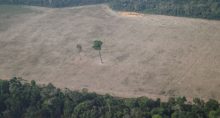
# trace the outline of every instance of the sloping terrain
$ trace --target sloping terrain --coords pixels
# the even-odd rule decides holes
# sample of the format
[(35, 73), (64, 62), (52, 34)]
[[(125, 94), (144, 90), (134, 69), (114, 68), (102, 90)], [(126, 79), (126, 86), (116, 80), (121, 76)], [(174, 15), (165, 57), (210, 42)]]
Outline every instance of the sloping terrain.
[[(166, 98), (166, 96), (187, 96), (188, 98), (199, 97), (206, 99), (213, 98), (220, 100), (220, 21), (214, 21), (174, 17), (157, 15), (141, 15), (129, 17), (113, 11), (103, 4), (96, 6), (88, 6), (71, 8), (53, 9), (46, 8), (30, 7), (32, 13), (23, 13), (21, 17), (15, 16), (7, 17), (7, 19), (14, 19), (13, 22), (5, 19), (3, 24), (8, 24), (13, 23), (13, 25), (8, 26), (6, 30), (0, 30), (0, 79), (7, 79), (16, 76), (22, 77), (24, 79), (29, 80), (33, 79), (41, 83), (47, 83), (51, 82), (58, 87), (79, 90), (83, 88), (103, 94), (108, 93), (116, 96), (127, 97), (142, 96)], [(104, 64), (100, 64), (98, 52), (92, 48), (93, 41), (97, 39), (104, 41), (102, 53)], [(77, 51), (76, 44), (81, 44), (83, 49), (81, 55)]]

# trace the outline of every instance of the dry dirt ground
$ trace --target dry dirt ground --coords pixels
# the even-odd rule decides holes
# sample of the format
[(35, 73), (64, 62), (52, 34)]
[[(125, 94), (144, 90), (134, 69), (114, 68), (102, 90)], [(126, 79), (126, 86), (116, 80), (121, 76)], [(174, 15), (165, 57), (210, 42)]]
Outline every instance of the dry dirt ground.
[[(21, 77), (26, 80), (35, 80), (40, 83), (52, 83), (58, 87), (79, 90), (86, 88), (91, 92), (96, 92), (102, 94), (108, 93), (115, 96), (127, 97), (147, 96), (153, 98), (158, 97), (165, 99), (169, 96), (186, 96), (189, 98), (200, 97), (205, 99), (212, 98), (220, 100), (220, 21), (214, 21), (166, 16), (156, 15), (141, 15), (135, 14), (114, 12), (104, 5), (90, 6), (55, 9), (35, 7), (24, 7), (27, 12), (21, 13), (3, 13), (6, 15), (0, 15), (0, 79), (7, 79), (16, 76)], [(92, 48), (93, 41), (97, 39), (104, 41), (102, 53), (104, 64), (100, 64), (98, 52)], [(77, 44), (81, 44), (83, 49), (81, 55), (81, 59), (76, 47)]]

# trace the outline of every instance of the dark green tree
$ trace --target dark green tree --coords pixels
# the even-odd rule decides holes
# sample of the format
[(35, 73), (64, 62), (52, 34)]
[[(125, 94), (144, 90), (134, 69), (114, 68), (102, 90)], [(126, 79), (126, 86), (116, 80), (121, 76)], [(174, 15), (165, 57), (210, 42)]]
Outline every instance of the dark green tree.
[(101, 63), (103, 63), (101, 53), (102, 46), (103, 42), (99, 40), (95, 40), (93, 43), (93, 46), (92, 46), (94, 49), (99, 51), (99, 55)]

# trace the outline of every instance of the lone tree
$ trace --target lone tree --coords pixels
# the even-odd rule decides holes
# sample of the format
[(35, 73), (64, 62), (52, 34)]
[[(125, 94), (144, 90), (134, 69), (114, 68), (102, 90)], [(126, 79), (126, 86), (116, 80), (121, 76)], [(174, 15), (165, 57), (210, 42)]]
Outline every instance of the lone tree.
[(82, 45), (81, 44), (77, 44), (76, 47), (78, 51), (80, 58), (81, 61), (81, 55), (80, 55), (82, 51)]
[(103, 63), (101, 53), (101, 49), (103, 42), (98, 40), (95, 40), (93, 46), (94, 49), (99, 51), (99, 54), (101, 63)]

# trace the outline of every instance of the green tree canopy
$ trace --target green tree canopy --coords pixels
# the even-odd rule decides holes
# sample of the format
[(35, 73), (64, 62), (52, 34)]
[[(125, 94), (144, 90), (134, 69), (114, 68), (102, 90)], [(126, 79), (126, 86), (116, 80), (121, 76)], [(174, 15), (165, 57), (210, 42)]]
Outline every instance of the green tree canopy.
[(99, 40), (95, 40), (93, 43), (93, 46), (92, 46), (94, 49), (99, 51), (99, 55), (101, 63), (103, 63), (101, 53), (102, 46), (103, 42)]
[(97, 50), (101, 50), (103, 42), (99, 40), (95, 40), (93, 46), (94, 49)]

